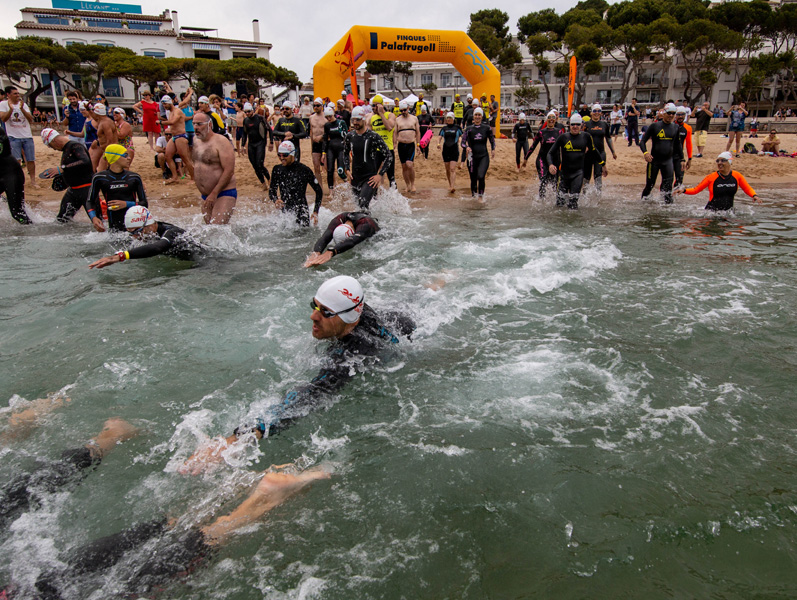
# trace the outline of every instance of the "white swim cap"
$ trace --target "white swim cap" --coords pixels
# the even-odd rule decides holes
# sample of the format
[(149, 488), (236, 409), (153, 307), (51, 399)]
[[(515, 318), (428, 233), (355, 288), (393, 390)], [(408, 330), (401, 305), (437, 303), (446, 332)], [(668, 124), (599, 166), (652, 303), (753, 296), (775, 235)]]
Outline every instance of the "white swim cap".
[(552, 117), (557, 118), (558, 115), (557, 114), (554, 110), (550, 110), (546, 117), (547, 118), (548, 118)]
[(244, 112), (249, 111), (253, 111), (253, 107), (251, 103), (248, 102), (244, 104), (243, 109)]
[(579, 113), (574, 113), (574, 114), (570, 116), (569, 123), (571, 125), (580, 125), (583, 123), (583, 119)]
[(473, 112), (474, 117), (476, 114), (484, 116), (484, 112), (482, 108), (476, 108)]
[(59, 133), (54, 129), (50, 128), (46, 128), (41, 131), (41, 136), (43, 143), (48, 147), (52, 140), (58, 137)]
[(98, 103), (93, 106), (93, 111), (97, 114), (102, 116), (107, 115), (107, 110), (105, 105), (101, 103)]
[(675, 113), (677, 109), (674, 103), (667, 103), (664, 108), (665, 112), (668, 113)]
[(341, 93), (342, 96), (345, 96), (349, 93), (345, 90), (344, 89)]
[(86, 110), (89, 104), (88, 101), (80, 101), (78, 107), (79, 105), (79, 110)]
[(592, 112), (601, 112), (602, 110), (602, 108), (600, 104), (597, 103), (592, 106)]
[(401, 110), (408, 109), (409, 107), (409, 105), (407, 101), (405, 100), (401, 100), (399, 103), (399, 107)]
[(688, 113), (687, 109), (683, 106), (679, 106), (676, 110), (676, 115), (679, 114), (684, 114), (684, 115)]
[(446, 118), (456, 118), (454, 113), (449, 111), (446, 115)]
[(472, 101), (473, 97), (472, 93), (468, 93), (467, 95), (467, 99)]
[(519, 120), (525, 120), (526, 118), (526, 114), (521, 112), (518, 116)]
[(290, 101), (284, 101), (282, 105), (282, 109), (287, 108), (292, 110), (294, 107), (293, 103)]
[(472, 106), (477, 107), (479, 106), (479, 102), (478, 99), (473, 99)]
[(333, 231), (333, 240), (336, 245), (340, 243), (346, 239), (354, 234), (354, 230), (352, 226), (347, 223), (343, 223), (335, 228)]
[(345, 101), (343, 99), (339, 99), (337, 102), (338, 106), (339, 105), (345, 106)]
[(125, 217), (125, 228), (130, 229), (143, 227), (155, 223), (155, 219), (147, 208), (140, 205), (136, 205), (127, 210)]
[(720, 159), (724, 159), (728, 161), (728, 162), (732, 162), (733, 158), (733, 155), (729, 152), (726, 151), (719, 154), (717, 158)]
[(113, 110), (114, 115), (115, 114), (120, 114), (126, 116), (126, 113), (124, 109), (120, 107), (118, 107)]
[(358, 120), (365, 118), (364, 117), (365, 109), (361, 106), (355, 106), (352, 110), (351, 116), (351, 120), (359, 119)]
[(323, 105), (324, 103), (322, 98), (318, 97), (316, 97), (314, 101), (314, 105), (315, 104)]
[(421, 112), (427, 112), (427, 107), (425, 103), (421, 105)]
[(161, 98), (161, 102), (164, 104), (173, 104), (173, 100), (170, 95), (165, 95)]
[(295, 153), (295, 148), (294, 144), (290, 141), (286, 140), (279, 144), (278, 149), (278, 154), (288, 154), (294, 157)]
[(326, 117), (330, 116), (334, 116), (334, 110), (332, 107), (328, 106), (324, 108), (323, 115)]
[(202, 103), (209, 104), (210, 102), (208, 97), (203, 95), (204, 96), (200, 96), (197, 101), (198, 103)]
[(335, 313), (346, 323), (353, 323), (359, 320), (364, 306), (364, 293), (360, 284), (353, 278), (349, 276), (337, 276), (323, 283), (318, 289), (315, 296), (315, 300), (331, 311)]

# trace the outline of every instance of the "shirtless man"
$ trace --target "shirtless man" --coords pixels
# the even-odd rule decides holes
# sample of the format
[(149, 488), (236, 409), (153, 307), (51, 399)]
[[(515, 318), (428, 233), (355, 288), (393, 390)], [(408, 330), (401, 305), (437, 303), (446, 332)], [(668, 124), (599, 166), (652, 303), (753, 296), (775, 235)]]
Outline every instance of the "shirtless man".
[(403, 176), (408, 192), (416, 192), (415, 183), (415, 177), (414, 160), (416, 152), (416, 147), (420, 142), (420, 128), (418, 119), (415, 115), (409, 114), (409, 106), (407, 102), (403, 100), (399, 102), (400, 115), (396, 119), (398, 154), (401, 163)]
[(234, 174), (235, 160), (235, 153), (232, 143), (223, 135), (216, 134), (212, 131), (209, 114), (199, 111), (194, 118), (196, 137), (193, 150), (193, 155), (195, 166), (195, 182), (203, 198), (202, 213), (206, 224), (227, 224), (231, 218), (237, 199), (236, 183)]
[(324, 149), (323, 145), (324, 127), (327, 121), (323, 114), (324, 101), (319, 97), (314, 99), (313, 108), (313, 113), (309, 118), (310, 133), (312, 152), (313, 167), (316, 179), (320, 182), (323, 174), (322, 165), (324, 161)]
[(169, 96), (164, 96), (162, 101), (169, 111), (166, 119), (161, 119), (161, 122), (165, 129), (167, 126), (173, 135), (166, 148), (165, 156), (168, 166), (172, 173), (172, 178), (166, 182), (166, 185), (174, 184), (180, 182), (174, 158), (175, 154), (178, 154), (191, 179), (194, 179), (194, 169), (187, 134), (185, 128), (186, 117), (181, 108), (175, 105)]
[(108, 145), (114, 144), (118, 144), (118, 131), (113, 121), (107, 114), (107, 109), (105, 105), (98, 103), (93, 106), (87, 104), (87, 110), (92, 118), (97, 122), (97, 139), (92, 145), (90, 152), (92, 156), (99, 154), (98, 171), (108, 170), (109, 166), (104, 156), (105, 151)]

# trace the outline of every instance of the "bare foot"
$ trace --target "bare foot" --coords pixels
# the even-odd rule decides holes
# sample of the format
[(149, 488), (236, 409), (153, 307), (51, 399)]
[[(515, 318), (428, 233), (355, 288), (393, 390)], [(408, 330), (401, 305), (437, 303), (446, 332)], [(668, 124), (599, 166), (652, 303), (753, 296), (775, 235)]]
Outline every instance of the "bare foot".
[(180, 180), (178, 179), (170, 179), (165, 182), (165, 185), (171, 185), (180, 183)]

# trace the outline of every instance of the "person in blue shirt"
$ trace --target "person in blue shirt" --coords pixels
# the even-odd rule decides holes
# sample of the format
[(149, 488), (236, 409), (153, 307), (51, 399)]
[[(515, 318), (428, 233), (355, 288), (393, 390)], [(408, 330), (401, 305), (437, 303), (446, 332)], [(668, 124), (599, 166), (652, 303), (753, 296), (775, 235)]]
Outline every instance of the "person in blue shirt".
[(80, 108), (80, 98), (77, 92), (73, 91), (68, 91), (66, 96), (70, 103), (64, 109), (64, 118), (61, 123), (66, 129), (66, 134), (69, 138), (69, 141), (83, 142), (84, 138), (83, 131), (86, 118)]

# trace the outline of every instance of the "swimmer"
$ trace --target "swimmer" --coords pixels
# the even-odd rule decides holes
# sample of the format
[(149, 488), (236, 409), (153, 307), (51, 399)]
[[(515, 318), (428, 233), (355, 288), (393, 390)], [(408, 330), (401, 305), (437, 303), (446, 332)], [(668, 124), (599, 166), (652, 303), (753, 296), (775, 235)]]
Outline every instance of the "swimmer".
[(342, 179), (344, 175), (343, 146), (345, 137), (348, 132), (348, 126), (344, 120), (336, 114), (332, 107), (328, 106), (324, 108), (324, 115), (326, 122), (324, 126), (324, 132), (322, 141), (325, 154), (325, 164), (327, 171), (327, 181), (330, 192), (332, 191), (335, 185), (335, 175), (336, 171)]
[(179, 106), (175, 106), (170, 96), (166, 95), (162, 99), (162, 103), (168, 111), (168, 117), (160, 120), (164, 128), (168, 127), (172, 136), (166, 147), (165, 157), (169, 169), (172, 173), (172, 180), (166, 181), (167, 185), (179, 183), (180, 181), (174, 159), (175, 153), (179, 156), (191, 179), (194, 179), (194, 167), (191, 157), (191, 150), (189, 142), (189, 137), (186, 131), (186, 115)]
[(556, 206), (566, 206), (570, 209), (577, 209), (583, 186), (585, 157), (588, 151), (596, 151), (591, 136), (581, 130), (583, 122), (582, 117), (575, 111), (571, 116), (569, 122), (569, 132), (560, 134), (549, 152), (549, 173), (554, 176), (558, 175), (558, 184)]
[(130, 259), (140, 259), (160, 255), (164, 255), (183, 260), (194, 260), (201, 255), (202, 249), (199, 245), (187, 238), (185, 230), (165, 222), (158, 222), (145, 206), (135, 206), (127, 211), (124, 222), (126, 229), (134, 238), (139, 239), (148, 243), (125, 250), (121, 250), (111, 255), (100, 259), (90, 264), (88, 268), (101, 268)]
[[(421, 115), (417, 117), (420, 129), (420, 138), (423, 139), (426, 135), (428, 131), (432, 129), (434, 124), (432, 117), (429, 113), (425, 103), (421, 108)], [(423, 154), (424, 158), (428, 160), (429, 144), (427, 143), (424, 147), (419, 144), (421, 153)]]
[(323, 113), (324, 107), (324, 101), (318, 96), (314, 101), (312, 107), (313, 111), (308, 120), (308, 127), (311, 144), (311, 149), (313, 168), (316, 180), (322, 181), (322, 169), (324, 154), (324, 146), (323, 142), (324, 134), (324, 128), (327, 121)]
[(277, 123), (273, 129), (273, 137), (278, 141), (291, 141), (296, 148), (295, 160), (300, 163), (301, 157), (301, 151), (300, 140), (308, 137), (308, 132), (303, 121), (293, 114), (293, 103), (289, 101), (285, 101), (282, 106), (282, 117), (278, 119)]
[(108, 169), (108, 164), (104, 157), (105, 151), (108, 145), (114, 144), (118, 144), (118, 131), (114, 123), (107, 114), (107, 108), (105, 104), (98, 102), (94, 106), (87, 104), (87, 111), (91, 118), (97, 122), (96, 132), (97, 138), (91, 148), (91, 152), (98, 156), (97, 171)]
[[(473, 115), (473, 124), (466, 129), (463, 135), (461, 144), (467, 151), (467, 159), (471, 182), (471, 192), (473, 197), (478, 197), (479, 201), (483, 202), (486, 175), (490, 164), (490, 158), (495, 156), (495, 140), (492, 128), (487, 124), (483, 122), (484, 112), (481, 108), (475, 108)], [(491, 146), (491, 151), (488, 155), (487, 148), (488, 141)], [(463, 164), (461, 160), (458, 169)]]
[[(735, 195), (739, 188), (752, 198), (754, 202), (761, 202), (756, 193), (750, 186), (742, 174), (732, 170), (733, 155), (727, 151), (719, 154), (716, 160), (717, 171), (708, 175), (696, 187), (683, 190), (686, 195), (695, 195), (708, 187), (709, 193), (709, 202), (705, 205), (705, 210), (718, 211), (730, 210), (733, 206)], [(676, 194), (681, 192), (676, 190)]]
[(455, 193), (456, 171), (456, 166), (458, 162), (459, 154), (459, 143), (460, 139), (463, 134), (461, 127), (456, 123), (455, 112), (449, 112), (446, 116), (444, 125), (439, 132), (438, 149), (443, 145), (442, 158), (445, 166), (446, 176), (449, 186), (449, 193)]
[[(338, 215), (331, 221), (326, 230), (316, 243), (312, 253), (304, 264), (304, 268), (324, 264), (334, 257), (350, 249), (377, 233), (380, 229), (376, 220), (366, 213), (356, 212), (346, 212)], [(329, 247), (330, 242), (334, 243)]]
[(131, 166), (134, 159), (135, 153), (132, 136), (133, 136), (133, 130), (131, 125), (127, 121), (127, 114), (123, 108), (118, 107), (113, 110), (113, 120), (117, 129), (118, 143), (123, 146), (127, 150)]
[[(54, 129), (46, 128), (40, 132), (44, 145), (56, 151), (62, 151), (59, 167), (48, 169), (42, 173), (41, 177), (48, 179), (55, 179), (59, 177), (67, 189), (62, 199), (60, 208), (56, 220), (61, 223), (69, 222), (80, 209), (86, 207), (92, 180), (94, 173), (92, 161), (83, 141), (73, 141), (64, 135), (59, 135)], [(54, 188), (60, 187), (61, 184), (54, 183)]]
[(688, 118), (688, 109), (683, 106), (679, 106), (676, 110), (675, 122), (679, 129), (678, 136), (674, 144), (673, 162), (674, 178), (675, 187), (680, 187), (683, 183), (684, 174), (691, 167), (692, 153), (692, 127), (684, 121)]
[(270, 181), (270, 174), (264, 163), (267, 143), (273, 150), (273, 131), (265, 118), (261, 115), (255, 114), (253, 105), (247, 102), (243, 107), (243, 135), (247, 149), (249, 162), (252, 166), (258, 179), (265, 190), (269, 185), (265, 182)]
[(344, 141), (344, 173), (357, 197), (359, 206), (362, 210), (368, 210), (372, 199), (376, 194), (383, 177), (391, 167), (394, 159), (393, 153), (378, 133), (368, 129), (363, 107), (357, 106), (352, 110), (351, 121), (353, 130), (348, 133)]
[[(525, 155), (528, 152), (529, 144), (528, 140), (532, 133), (531, 126), (527, 123), (525, 113), (521, 112), (518, 117), (518, 121), (515, 125), (512, 132), (512, 140), (515, 141), (515, 148), (517, 171), (521, 172), (521, 154)], [(523, 166), (525, 168), (525, 162)]]
[[(662, 180), (660, 188), (664, 195), (665, 204), (673, 203), (672, 188), (674, 174), (673, 165), (673, 156), (675, 152), (675, 145), (679, 132), (678, 126), (673, 121), (677, 110), (673, 103), (668, 103), (664, 108), (664, 113), (661, 120), (655, 122), (648, 127), (639, 144), (647, 163), (646, 184), (642, 194), (643, 201), (650, 194), (660, 171)], [(652, 148), (648, 152), (646, 144), (650, 140)]]
[(232, 143), (223, 135), (214, 133), (211, 126), (211, 117), (205, 112), (197, 112), (194, 118), (196, 136), (193, 152), (195, 168), (195, 183), (203, 199), (202, 212), (206, 224), (227, 224), (232, 216), (237, 200), (237, 193), (235, 175), (235, 153)]
[(357, 373), (356, 365), (371, 365), (385, 350), (401, 342), (398, 336), (410, 337), (416, 325), (408, 315), (393, 311), (377, 311), (365, 303), (365, 293), (358, 281), (348, 276), (336, 276), (321, 284), (311, 302), (312, 336), (318, 340), (329, 340), (325, 363), (318, 375), (311, 382), (288, 392), (274, 413), (237, 428), (231, 437), (216, 439), (192, 455), (181, 468), (181, 472), (188, 474), (199, 474), (212, 464), (223, 461), (222, 451), (242, 437), (253, 435), (258, 439), (275, 435), (292, 426), (297, 420), (323, 405), (323, 400), (345, 386)]
[(558, 116), (555, 111), (550, 111), (547, 115), (546, 120), (537, 132), (534, 137), (531, 148), (525, 153), (523, 165), (524, 167), (538, 145), (541, 146), (538, 155), (535, 161), (535, 169), (540, 181), (539, 194), (540, 200), (545, 197), (547, 190), (556, 186), (556, 176), (551, 174), (549, 168), (551, 165), (550, 152), (562, 132), (560, 124), (557, 122)]
[(420, 142), (421, 138), (419, 120), (415, 115), (409, 114), (409, 107), (407, 101), (400, 101), (399, 106), (400, 112), (400, 116), (395, 119), (395, 127), (397, 134), (397, 138), (398, 156), (402, 166), (402, 172), (407, 192), (412, 193), (416, 192), (415, 183), (415, 171), (414, 162), (416, 154), (416, 149)]
[(19, 162), (12, 154), (10, 141), (4, 128), (0, 127), (0, 194), (5, 194), (12, 218), (20, 224), (28, 224), (32, 223), (26, 211), (25, 204), (25, 177), (24, 172)]
[(606, 148), (607, 144), (614, 160), (618, 159), (614, 147), (613, 140), (610, 134), (610, 126), (602, 117), (602, 108), (600, 104), (594, 104), (591, 109), (591, 119), (586, 125), (585, 131), (592, 137), (594, 150), (587, 153), (584, 170), (584, 181), (587, 185), (593, 176), (599, 194), (602, 189), (602, 178), (607, 174), (606, 161), (607, 157)]
[[(275, 166), (272, 171), (272, 176), (269, 188), (269, 197), (276, 206), (285, 212), (294, 212), (297, 224), (309, 227), (311, 218), (313, 225), (317, 225), (319, 212), (323, 197), (323, 191), (311, 168), (295, 160), (296, 149), (291, 141), (283, 141), (278, 148), (278, 154), (280, 165)], [(307, 184), (311, 186), (316, 195), (312, 218), (308, 213), (308, 207), (306, 195)]]
[(387, 112), (384, 106), (384, 101), (382, 96), (378, 94), (371, 99), (370, 109), (374, 112), (367, 120), (367, 126), (381, 137), (390, 153), (392, 159), (389, 164), (386, 173), (391, 188), (396, 188), (395, 171), (394, 135), (396, 127), (396, 116), (391, 112)]
[(146, 207), (148, 203), (141, 178), (138, 174), (128, 170), (130, 160), (128, 152), (125, 148), (118, 144), (112, 144), (107, 147), (104, 154), (104, 159), (109, 165), (108, 169), (97, 173), (93, 176), (86, 203), (86, 209), (96, 231), (105, 231), (102, 220), (105, 212), (100, 194), (104, 196), (104, 202), (107, 206), (108, 227), (118, 231), (125, 231), (125, 214), (130, 207), (138, 205)]

